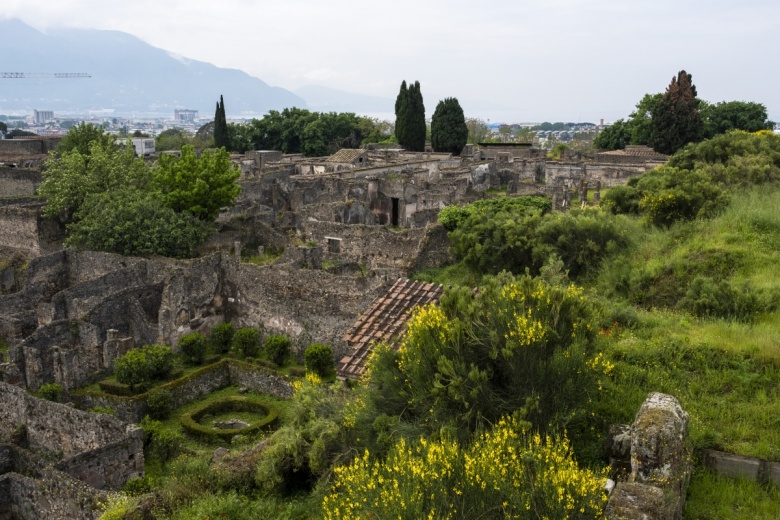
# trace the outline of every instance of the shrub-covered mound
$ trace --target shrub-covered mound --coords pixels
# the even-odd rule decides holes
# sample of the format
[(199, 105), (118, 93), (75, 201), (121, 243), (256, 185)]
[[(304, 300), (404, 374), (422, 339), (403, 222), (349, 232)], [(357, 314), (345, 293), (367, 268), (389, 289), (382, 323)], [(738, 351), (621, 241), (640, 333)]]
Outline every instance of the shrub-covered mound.
[[(249, 435), (270, 427), (276, 423), (278, 416), (278, 411), (273, 407), (242, 396), (232, 396), (221, 400), (207, 403), (181, 416), (181, 425), (188, 433), (208, 439), (221, 439), (229, 442), (236, 435)], [(262, 413), (266, 416), (259, 421), (251, 424), (247, 427), (239, 429), (227, 428), (215, 428), (203, 425), (199, 422), (207, 415), (215, 415), (227, 412), (243, 412)]]

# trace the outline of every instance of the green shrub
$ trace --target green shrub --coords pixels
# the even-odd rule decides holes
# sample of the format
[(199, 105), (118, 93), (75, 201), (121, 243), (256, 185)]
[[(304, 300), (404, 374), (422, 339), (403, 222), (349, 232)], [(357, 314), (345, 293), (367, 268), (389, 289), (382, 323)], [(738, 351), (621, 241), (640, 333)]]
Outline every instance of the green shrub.
[(288, 371), (290, 376), (297, 377), (301, 377), (305, 376), (306, 372), (304, 368), (296, 366), (291, 366), (293, 367), (289, 367)]
[(698, 316), (731, 319), (744, 322), (753, 322), (761, 312), (769, 312), (775, 309), (777, 303), (766, 292), (746, 284), (734, 287), (724, 280), (716, 281), (711, 278), (703, 276), (697, 276), (690, 285), (685, 297), (680, 303), (681, 307)]
[(202, 363), (207, 350), (207, 340), (203, 335), (197, 332), (192, 332), (179, 336), (178, 345), (181, 352), (189, 364), (197, 365)]
[(264, 350), (268, 359), (279, 365), (283, 364), (284, 362), (289, 356), (291, 352), (290, 348), (291, 344), (290, 340), (286, 337), (281, 335), (269, 335), (265, 342)]
[(100, 414), (115, 416), (117, 412), (109, 406), (105, 406), (97, 405), (89, 409), (89, 412)]
[(173, 369), (174, 358), (170, 346), (154, 344), (131, 350), (124, 355), (116, 359), (114, 363), (114, 374), (119, 382), (130, 386), (149, 382), (155, 379), (162, 379), (168, 376)]
[(123, 486), (122, 491), (131, 496), (136, 496), (148, 493), (152, 490), (154, 484), (151, 478), (148, 475), (141, 478), (137, 477), (132, 478)]
[(168, 418), (172, 410), (172, 396), (170, 390), (166, 389), (158, 389), (152, 391), (147, 395), (146, 402), (149, 411), (149, 415), (154, 419), (160, 419), (160, 420)]
[(216, 353), (224, 354), (229, 350), (235, 333), (234, 327), (232, 323), (221, 323), (216, 325), (211, 329), (210, 336), (210, 341), (213, 351)]
[(62, 386), (56, 383), (48, 383), (41, 386), (38, 391), (37, 394), (40, 398), (55, 402), (59, 402), (59, 399), (63, 389)]
[(150, 453), (161, 462), (164, 463), (178, 455), (180, 453), (183, 441), (183, 436), (176, 432), (164, 429), (159, 429), (152, 438), (150, 446)]
[(317, 343), (313, 343), (305, 349), (304, 356), (305, 365), (307, 369), (316, 373), (321, 376), (325, 376), (334, 370), (333, 349), (328, 345)]
[(231, 351), (239, 357), (256, 357), (259, 352), (260, 342), (259, 331), (252, 327), (247, 327), (236, 330), (231, 342)]

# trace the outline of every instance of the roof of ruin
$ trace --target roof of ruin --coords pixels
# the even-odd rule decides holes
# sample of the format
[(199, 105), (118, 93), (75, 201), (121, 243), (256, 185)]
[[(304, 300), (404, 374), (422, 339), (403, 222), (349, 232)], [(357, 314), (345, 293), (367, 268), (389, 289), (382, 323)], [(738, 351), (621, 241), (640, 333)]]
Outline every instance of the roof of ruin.
[(652, 157), (665, 158), (669, 156), (658, 152), (647, 146), (639, 145), (628, 145), (624, 150), (616, 150), (598, 153), (598, 155), (628, 156), (647, 157)]
[(414, 308), (438, 301), (443, 291), (443, 286), (403, 278), (399, 278), (389, 290), (377, 298), (346, 333), (343, 338), (352, 348), (340, 361), (336, 367), (339, 378), (357, 378), (364, 372), (367, 360), (376, 341), (384, 341), (397, 349), (401, 334), (404, 330)]
[(360, 149), (351, 149), (343, 148), (338, 151), (326, 159), (326, 162), (345, 163), (352, 163), (358, 159), (359, 157), (363, 156), (367, 153), (366, 150)]

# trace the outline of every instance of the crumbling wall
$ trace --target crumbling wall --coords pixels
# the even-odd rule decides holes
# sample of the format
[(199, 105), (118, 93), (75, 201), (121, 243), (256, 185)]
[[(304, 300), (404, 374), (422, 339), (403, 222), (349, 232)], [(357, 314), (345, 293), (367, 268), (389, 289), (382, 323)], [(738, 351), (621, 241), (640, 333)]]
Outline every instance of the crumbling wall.
[(75, 476), (95, 487), (114, 489), (120, 488), (129, 478), (143, 475), (144, 464), (142, 432), (138, 427), (124, 423), (110, 416), (85, 412), (61, 404), (35, 398), (22, 389), (0, 382), (0, 434), (10, 435), (19, 424), (25, 424), (27, 438), (30, 448), (47, 452), (58, 458), (57, 469)]
[(41, 255), (41, 245), (39, 240), (38, 215), (42, 202), (35, 200), (0, 200), (0, 254), (10, 254), (18, 252), (30, 257)]
[[(682, 517), (685, 495), (691, 472), (690, 450), (686, 442), (689, 417), (674, 397), (659, 393), (651, 393), (640, 408), (630, 429), (630, 460), (631, 472), (627, 482), (618, 482), (605, 510), (605, 518), (612, 519), (678, 520)], [(625, 447), (625, 429), (617, 428), (612, 432), (622, 437), (613, 444)]]
[(0, 167), (0, 198), (8, 198), (29, 197), (34, 196), (42, 180), (42, 176), (38, 171), (15, 168)]

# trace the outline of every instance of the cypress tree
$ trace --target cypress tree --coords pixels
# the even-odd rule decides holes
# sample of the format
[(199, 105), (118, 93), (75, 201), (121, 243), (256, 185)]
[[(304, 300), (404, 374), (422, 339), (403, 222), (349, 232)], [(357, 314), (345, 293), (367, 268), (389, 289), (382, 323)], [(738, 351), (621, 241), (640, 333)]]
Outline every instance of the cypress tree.
[(468, 129), (463, 111), (456, 98), (446, 98), (438, 103), (432, 118), (431, 129), (431, 144), (435, 152), (448, 152), (459, 156), (468, 139)]
[(690, 142), (696, 142), (702, 139), (704, 127), (702, 118), (698, 109), (699, 102), (696, 89), (692, 82), (692, 76), (682, 70), (672, 81), (658, 104), (653, 107), (652, 114), (650, 140), (649, 144), (656, 151), (667, 154), (672, 154)]
[(224, 147), (227, 149), (229, 148), (229, 139), (223, 97), (221, 94), (220, 100), (217, 104), (215, 116), (214, 137), (215, 147), (219, 148)]
[(403, 80), (395, 104), (395, 113), (396, 117), (395, 132), (396, 138), (401, 146), (405, 147), (408, 141), (407, 136), (407, 126), (409, 99), (409, 92), (407, 89), (407, 85), (405, 80)]
[(409, 91), (409, 114), (407, 122), (408, 128), (407, 132), (408, 142), (407, 148), (412, 151), (416, 151), (421, 152), (425, 150), (426, 133), (427, 129), (425, 119), (425, 110), (422, 96), (419, 81), (415, 81), (414, 85), (410, 86)]

